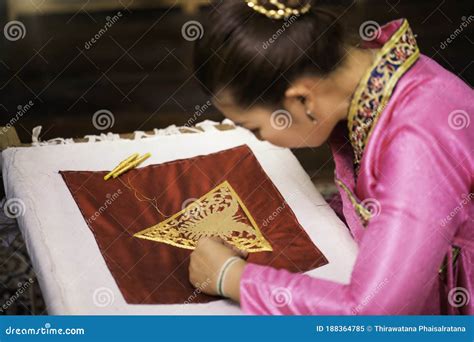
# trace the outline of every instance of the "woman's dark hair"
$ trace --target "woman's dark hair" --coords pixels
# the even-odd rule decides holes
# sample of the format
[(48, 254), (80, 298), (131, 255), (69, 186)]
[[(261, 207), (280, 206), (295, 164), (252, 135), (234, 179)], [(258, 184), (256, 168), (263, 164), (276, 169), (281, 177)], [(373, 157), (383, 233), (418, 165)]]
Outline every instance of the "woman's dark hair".
[[(211, 96), (222, 89), (229, 90), (235, 103), (244, 108), (259, 105), (274, 107), (280, 104), (291, 82), (302, 76), (313, 75), (323, 77), (332, 72), (343, 59), (345, 52), (346, 37), (342, 25), (332, 13), (313, 5), (308, 13), (279, 20), (271, 19), (251, 9), (244, 0), (222, 0), (215, 3), (206, 21), (202, 38), (196, 43), (194, 58), (195, 72), (207, 94)], [(268, 9), (275, 9), (268, 1), (258, 1)], [(289, 6), (296, 1), (285, 0), (279, 2)], [(299, 5), (294, 7), (299, 8), (310, 1), (299, 1)]]

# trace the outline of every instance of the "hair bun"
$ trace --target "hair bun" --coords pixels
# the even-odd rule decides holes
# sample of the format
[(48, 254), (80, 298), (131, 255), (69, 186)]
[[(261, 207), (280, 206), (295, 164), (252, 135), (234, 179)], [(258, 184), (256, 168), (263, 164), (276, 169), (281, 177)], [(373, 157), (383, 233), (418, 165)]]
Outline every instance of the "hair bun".
[(305, 14), (311, 10), (312, 4), (311, 0), (245, 0), (248, 6), (257, 12), (266, 16), (272, 19), (281, 19), (286, 18), (292, 16), (299, 16)]
[(315, 1), (309, 0), (279, 0), (278, 2), (286, 6), (294, 8), (300, 8), (305, 6), (308, 5), (313, 6)]

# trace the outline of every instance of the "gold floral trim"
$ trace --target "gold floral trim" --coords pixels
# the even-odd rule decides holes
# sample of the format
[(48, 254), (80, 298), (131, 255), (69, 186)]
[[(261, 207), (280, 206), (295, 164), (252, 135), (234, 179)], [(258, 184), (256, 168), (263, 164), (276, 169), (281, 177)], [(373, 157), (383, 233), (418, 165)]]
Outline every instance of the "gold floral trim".
[[(455, 267), (456, 264), (459, 256), (461, 252), (461, 248), (457, 246), (453, 246), (451, 247), (452, 259), (452, 267)], [(448, 265), (448, 256), (446, 256), (439, 270), (439, 274), (444, 277), (446, 274), (447, 269)]]
[[(168, 244), (177, 247), (187, 249), (194, 249), (200, 238), (207, 237), (219, 237), (240, 249), (249, 252), (273, 251), (270, 243), (266, 240), (248, 209), (228, 181), (225, 181), (197, 200), (188, 205), (182, 210), (165, 220), (151, 227), (136, 233), (134, 237)], [(239, 214), (239, 209), (246, 215)]]
[(355, 92), (349, 109), (348, 122), (349, 136), (354, 152), (354, 165), (356, 174), (358, 174), (365, 147), (379, 117), (385, 108), (391, 96), (396, 85), (400, 79), (411, 67), (419, 58), (420, 52), (414, 35), (407, 21), (408, 20), (404, 20), (400, 27), (378, 53), (372, 66), (363, 77)]
[(366, 226), (373, 215), (372, 214), (365, 206), (358, 201), (356, 197), (353, 193), (340, 179), (335, 179), (336, 182), (346, 193), (358, 215), (361, 220), (363, 225)]

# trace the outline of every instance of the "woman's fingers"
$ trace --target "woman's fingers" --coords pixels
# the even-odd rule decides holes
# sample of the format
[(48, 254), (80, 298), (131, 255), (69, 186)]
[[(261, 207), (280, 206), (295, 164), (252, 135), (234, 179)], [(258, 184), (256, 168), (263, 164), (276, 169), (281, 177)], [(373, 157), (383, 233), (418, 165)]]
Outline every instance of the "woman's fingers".
[(247, 259), (249, 254), (248, 252), (241, 250), (235, 246), (231, 244), (226, 241), (222, 240), (223, 244), (230, 248), (239, 256), (245, 259)]
[(200, 290), (208, 294), (214, 295), (218, 294), (217, 287), (217, 278), (222, 267), (229, 258), (242, 255), (242, 252), (220, 239), (216, 238), (204, 238), (199, 240), (194, 251), (190, 254), (189, 273), (189, 280), (193, 286), (198, 287), (202, 284), (206, 284), (207, 285)]
[(213, 241), (222, 244), (227, 247), (231, 249), (235, 254), (243, 258), (243, 259), (247, 259), (249, 255), (249, 253), (240, 249), (226, 241), (219, 237), (211, 237), (207, 238), (202, 238), (198, 241), (197, 246), (205, 244), (209, 241)]

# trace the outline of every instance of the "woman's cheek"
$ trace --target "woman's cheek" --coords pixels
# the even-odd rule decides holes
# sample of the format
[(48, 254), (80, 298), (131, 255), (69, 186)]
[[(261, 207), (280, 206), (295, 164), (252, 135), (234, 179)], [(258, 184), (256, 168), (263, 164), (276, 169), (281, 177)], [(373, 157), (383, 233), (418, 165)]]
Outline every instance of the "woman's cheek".
[(310, 142), (311, 147), (319, 147), (325, 144), (328, 140), (331, 132), (323, 128), (314, 131), (311, 135), (310, 139), (308, 139), (309, 144)]

